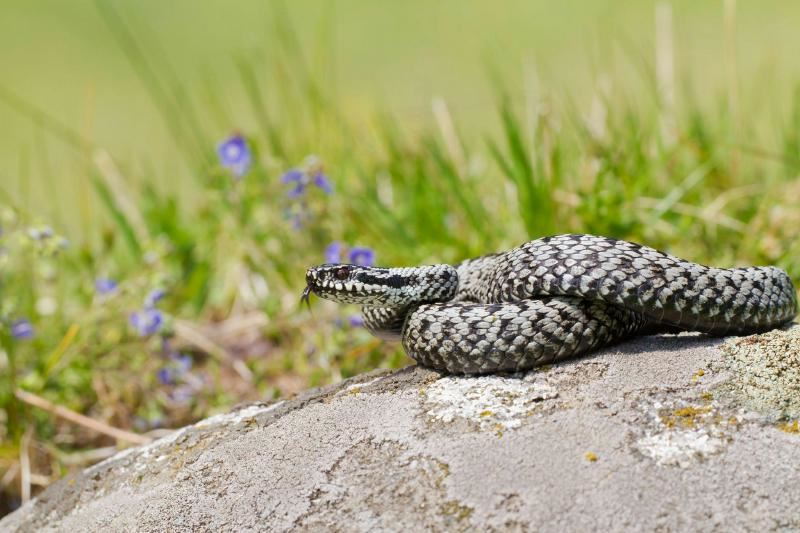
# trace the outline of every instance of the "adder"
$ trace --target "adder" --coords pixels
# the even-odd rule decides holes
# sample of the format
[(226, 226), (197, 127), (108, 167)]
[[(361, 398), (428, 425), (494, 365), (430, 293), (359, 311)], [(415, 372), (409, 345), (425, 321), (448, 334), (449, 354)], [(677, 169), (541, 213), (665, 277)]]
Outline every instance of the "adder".
[(400, 340), (406, 352), (420, 364), (458, 375), (519, 371), (586, 353), (637, 334), (668, 331), (697, 331), (716, 336), (748, 334), (771, 329), (792, 321), (797, 311), (797, 293), (787, 273), (777, 267), (715, 268), (693, 263), (636, 243), (591, 235), (569, 234), (536, 239), (506, 252), (482, 256), (453, 266), (445, 264), (398, 268), (367, 267), (348, 264), (326, 264), (307, 269), (307, 285), (302, 298), (307, 301), (310, 293), (341, 303), (361, 304), (365, 325), (377, 337)]

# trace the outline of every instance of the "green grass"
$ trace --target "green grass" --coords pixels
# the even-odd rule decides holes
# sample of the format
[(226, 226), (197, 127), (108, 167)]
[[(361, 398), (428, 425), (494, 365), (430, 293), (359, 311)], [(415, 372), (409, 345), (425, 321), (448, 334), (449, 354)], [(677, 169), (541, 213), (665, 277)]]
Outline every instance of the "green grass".
[[(35, 125), (38, 143), (19, 160), (20, 189), (1, 198), (0, 315), (6, 327), (18, 317), (29, 317), (37, 331), (33, 340), (13, 340), (7, 327), (0, 328), (4, 356), (0, 376), (0, 468), (6, 507), (19, 500), (25, 463), (37, 488), (126, 444), (16, 398), (18, 388), (113, 427), (153, 436), (244, 401), (276, 397), (380, 367), (396, 368), (409, 362), (397, 347), (376, 342), (363, 330), (346, 324), (351, 310), (316, 300), (312, 314), (298, 306), (305, 268), (323, 261), (325, 247), (334, 240), (374, 248), (380, 264), (397, 265), (458, 261), (552, 233), (585, 232), (636, 240), (697, 261), (723, 266), (755, 263), (780, 265), (800, 282), (800, 181), (800, 90), (788, 98), (784, 87), (734, 91), (727, 85), (686, 84), (673, 108), (649, 62), (632, 51), (626, 61), (641, 76), (610, 91), (601, 81), (568, 96), (541, 89), (520, 91), (513, 77), (489, 67), (480, 81), (491, 88), (481, 121), (439, 99), (429, 121), (408, 120), (401, 106), (367, 104), (379, 111), (348, 112), (351, 93), (329, 83), (324, 53), (306, 44), (280, 9), (272, 13), (271, 56), (264, 62), (242, 53), (230, 57), (225, 84), (237, 84), (235, 106), (213, 81), (190, 90), (142, 26), (131, 22), (109, 3), (98, 1), (95, 13), (149, 97), (170, 142), (163, 158), (122, 156), (25, 95), (3, 87), (0, 99), (20, 119)], [(254, 153), (254, 165), (240, 181), (219, 165), (214, 148), (237, 123)], [(287, 169), (304, 166), (314, 154), (336, 187), (331, 196), (312, 186), (301, 200), (290, 199), (280, 177)], [(154, 288), (167, 291), (159, 306), (167, 318), (159, 334), (140, 337), (127, 320)], [(38, 186), (58, 192), (61, 172), (71, 173), (77, 185), (63, 202), (23, 188), (29, 175), (51, 176)], [(94, 282), (103, 276), (119, 281), (119, 289), (109, 297), (96, 294)], [(762, 94), (775, 95), (770, 105), (787, 112), (757, 114)], [(32, 234), (50, 221), (56, 235)], [(158, 372), (174, 374), (174, 384), (161, 383)]]

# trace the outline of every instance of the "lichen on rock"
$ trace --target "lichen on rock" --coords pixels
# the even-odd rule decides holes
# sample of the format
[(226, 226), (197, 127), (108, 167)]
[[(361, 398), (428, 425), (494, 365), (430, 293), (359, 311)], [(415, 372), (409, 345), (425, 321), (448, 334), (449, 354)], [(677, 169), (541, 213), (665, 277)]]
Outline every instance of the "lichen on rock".
[(784, 418), (795, 419), (800, 417), (800, 325), (794, 325), (786, 329), (776, 330), (757, 335), (731, 339), (722, 344), (721, 349), (727, 356), (724, 360), (725, 368), (733, 373), (732, 378), (723, 385), (722, 389), (737, 398), (747, 407), (767, 414), (777, 419)]
[(429, 387), (424, 393), (429, 407), (427, 414), (431, 419), (447, 423), (460, 419), (472, 422), (482, 429), (507, 430), (519, 427), (537, 403), (546, 400), (556, 398), (558, 394), (554, 387), (541, 381), (531, 380), (538, 374), (532, 373), (525, 378), (493, 376), (471, 377), (444, 377)]

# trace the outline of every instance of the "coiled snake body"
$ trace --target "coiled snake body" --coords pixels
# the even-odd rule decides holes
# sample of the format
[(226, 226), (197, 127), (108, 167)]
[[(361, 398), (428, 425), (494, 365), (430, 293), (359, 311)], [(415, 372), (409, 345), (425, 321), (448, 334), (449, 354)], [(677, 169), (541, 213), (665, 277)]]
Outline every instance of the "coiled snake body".
[(423, 365), (458, 374), (475, 374), (505, 371), (519, 371), (585, 353), (636, 334), (663, 331), (698, 331), (713, 335), (748, 334), (773, 328), (793, 320), (797, 310), (797, 295), (788, 274), (776, 267), (714, 268), (689, 262), (638, 244), (590, 235), (560, 235), (531, 241), (509, 251), (468, 260), (455, 266), (437, 265), (408, 268), (380, 268), (338, 264), (321, 265), (307, 270), (305, 299), (310, 292), (338, 302), (361, 304), (366, 327), (381, 338), (399, 338), (408, 354)]

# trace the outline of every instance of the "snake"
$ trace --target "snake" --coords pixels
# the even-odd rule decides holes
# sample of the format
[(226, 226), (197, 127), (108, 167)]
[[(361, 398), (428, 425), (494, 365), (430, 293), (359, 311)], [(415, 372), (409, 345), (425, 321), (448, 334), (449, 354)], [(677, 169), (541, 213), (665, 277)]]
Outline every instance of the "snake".
[(582, 355), (637, 335), (693, 331), (713, 336), (748, 335), (779, 327), (792, 321), (797, 313), (797, 293), (788, 274), (775, 266), (715, 268), (688, 261), (633, 242), (585, 234), (565, 234), (536, 239), (507, 251), (465, 260), (461, 263), (389, 268), (346, 264), (324, 264), (307, 269), (303, 297), (307, 304), (310, 293), (343, 304), (360, 304), (365, 327), (378, 338), (400, 341), (407, 354), (419, 364), (450, 374), (512, 373)]

